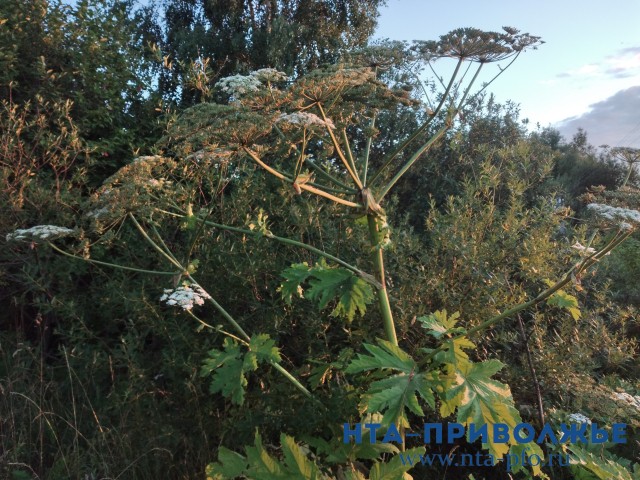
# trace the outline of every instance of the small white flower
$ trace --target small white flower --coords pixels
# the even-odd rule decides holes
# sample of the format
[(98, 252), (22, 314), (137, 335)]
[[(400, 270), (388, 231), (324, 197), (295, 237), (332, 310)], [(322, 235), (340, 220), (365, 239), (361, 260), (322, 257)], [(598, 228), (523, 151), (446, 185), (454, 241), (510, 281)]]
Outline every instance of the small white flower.
[(233, 97), (237, 97), (249, 93), (258, 91), (259, 88), (262, 84), (259, 78), (251, 75), (247, 76), (239, 75), (234, 75), (222, 79), (215, 84), (219, 88), (224, 92), (227, 93)]
[(194, 285), (192, 286), (182, 286), (175, 289), (165, 289), (164, 294), (160, 297), (160, 301), (164, 301), (168, 305), (172, 306), (176, 305), (186, 310), (191, 310), (196, 305), (203, 305), (205, 300), (212, 297), (198, 285)]
[[(589, 256), (595, 254), (596, 250), (593, 248), (584, 246), (578, 242), (575, 243), (575, 244), (570, 247), (573, 248), (579, 251), (581, 255), (585, 256)], [(610, 255), (611, 252), (608, 252), (604, 255), (606, 256)]]
[(276, 122), (286, 122), (299, 125), (306, 127), (316, 126), (327, 127), (335, 130), (335, 126), (331, 120), (329, 119), (326, 121), (322, 119), (318, 116), (312, 113), (304, 112), (295, 112), (297, 113), (285, 114), (281, 114)]
[(15, 232), (7, 234), (6, 238), (7, 242), (12, 241), (26, 241), (51, 240), (67, 236), (75, 232), (73, 230), (63, 227), (52, 225), (38, 225), (40, 226), (35, 226), (28, 229), (17, 229)]
[(595, 249), (590, 247), (588, 248), (582, 245), (578, 242), (577, 242), (570, 248), (573, 248), (577, 250), (582, 253), (589, 255), (596, 253)]
[(586, 206), (598, 215), (608, 220), (619, 220), (624, 221), (620, 228), (625, 228), (623, 225), (630, 227), (632, 223), (640, 224), (640, 211), (628, 209), (601, 204), (592, 203)]
[(287, 80), (287, 76), (285, 73), (272, 68), (263, 68), (250, 73), (250, 75), (256, 78), (262, 82), (274, 82)]
[(573, 413), (568, 416), (570, 422), (573, 423), (588, 424), (590, 425), (592, 423), (590, 419), (584, 415), (580, 413)]
[(640, 395), (633, 396), (625, 392), (613, 392), (613, 399), (619, 401), (624, 402), (633, 407), (640, 410)]

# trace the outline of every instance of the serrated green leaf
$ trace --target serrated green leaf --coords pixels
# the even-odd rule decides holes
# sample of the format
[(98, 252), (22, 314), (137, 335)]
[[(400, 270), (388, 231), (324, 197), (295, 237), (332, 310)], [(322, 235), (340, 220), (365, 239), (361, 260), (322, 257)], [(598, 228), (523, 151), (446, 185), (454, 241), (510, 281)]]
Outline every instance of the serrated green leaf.
[[(515, 408), (509, 387), (490, 377), (503, 368), (503, 364), (495, 359), (479, 363), (468, 362), (458, 368), (448, 365), (447, 372), (449, 376), (455, 377), (452, 387), (445, 392), (440, 413), (445, 417), (457, 407), (457, 421), (462, 424), (468, 426), (473, 423), (478, 427), (487, 424), (489, 428), (489, 432), (493, 432), (493, 425), (499, 423), (507, 424), (512, 430), (521, 420), (519, 414)], [(503, 443), (496, 443), (493, 435), (489, 435), (489, 443), (484, 446), (497, 458), (501, 458), (509, 451), (509, 444)]]
[(421, 323), (423, 328), (425, 328), (431, 336), (438, 339), (447, 334), (456, 334), (463, 333), (463, 329), (454, 327), (459, 317), (459, 312), (455, 312), (451, 316), (447, 316), (447, 311), (445, 310), (434, 312), (426, 316), (420, 317), (418, 319)]
[(211, 393), (220, 393), (237, 405), (242, 405), (244, 401), (244, 389), (247, 385), (247, 381), (244, 374), (246, 370), (242, 353), (238, 344), (234, 341), (227, 338), (223, 345), (224, 351), (211, 350), (201, 370), (201, 376), (207, 376), (212, 374), (212, 378), (209, 389)]
[(292, 437), (282, 434), (281, 437), (281, 443), (286, 465), (288, 469), (289, 478), (294, 478), (298, 479), (313, 480), (317, 479), (319, 471), (316, 465), (308, 459)]
[(355, 318), (356, 312), (363, 316), (366, 312), (366, 307), (374, 300), (374, 294), (370, 285), (361, 278), (352, 275), (344, 283), (341, 288), (342, 293), (339, 297), (339, 301), (331, 315), (335, 317), (345, 318), (350, 322)]
[[(377, 462), (372, 465), (369, 474), (369, 480), (409, 480), (414, 478), (406, 473), (416, 464), (412, 465), (408, 462), (403, 463), (402, 459), (399, 455), (395, 455), (389, 462)], [(426, 451), (424, 447), (419, 447), (406, 450), (403, 454), (403, 458), (419, 458), (420, 455), (424, 455)]]
[[(512, 444), (508, 454), (516, 455), (519, 458), (524, 458), (524, 455), (531, 457), (536, 454), (540, 459), (544, 459), (545, 457), (544, 453), (539, 445), (533, 442), (527, 443), (518, 443)], [(531, 469), (535, 477), (550, 478), (542, 472), (540, 464), (545, 462), (544, 460), (534, 465), (531, 465)], [(513, 472), (516, 473), (527, 470), (526, 466), (519, 464), (513, 464)]]
[(311, 274), (311, 269), (306, 262), (303, 263), (293, 264), (282, 272), (281, 276), (285, 279), (280, 286), (279, 290), (283, 299), (287, 304), (291, 304), (294, 296), (299, 297), (303, 296), (303, 290), (302, 285)]
[(281, 358), (279, 353), (279, 349), (275, 345), (275, 340), (271, 339), (268, 334), (255, 334), (251, 337), (249, 347), (250, 351), (256, 355), (257, 359), (260, 363), (273, 362), (280, 362)]
[(456, 368), (460, 368), (464, 365), (469, 363), (469, 358), (464, 349), (473, 349), (476, 345), (465, 337), (462, 337), (454, 339), (443, 341), (444, 346), (444, 350), (436, 355), (435, 359), (441, 363), (456, 365)]
[(354, 275), (351, 271), (339, 268), (322, 268), (318, 266), (313, 270), (309, 288), (304, 296), (317, 303), (320, 309), (325, 308), (329, 302), (337, 299), (338, 303), (332, 312), (332, 316), (344, 317), (351, 322), (357, 313), (364, 315), (367, 305), (373, 301), (374, 295), (371, 286), (360, 278)]
[[(632, 478), (631, 472), (619, 464), (605, 457), (595, 455), (576, 443), (567, 446), (573, 455), (571, 465), (571, 469), (577, 473), (581, 471), (586, 471), (596, 478), (603, 480), (608, 479), (635, 480), (635, 474)], [(580, 478), (580, 475), (575, 476)]]
[(431, 336), (442, 341), (443, 346), (443, 350), (435, 355), (436, 362), (457, 366), (468, 362), (470, 360), (464, 350), (475, 348), (475, 344), (465, 337), (460, 337), (461, 334), (465, 333), (465, 329), (455, 326), (459, 318), (459, 312), (456, 312), (449, 317), (446, 310), (437, 311), (427, 316), (418, 319)]
[(209, 464), (206, 469), (206, 475), (213, 480), (226, 480), (235, 478), (241, 475), (246, 471), (248, 464), (247, 459), (241, 455), (222, 446), (218, 449), (218, 463)]
[(375, 369), (389, 369), (408, 373), (415, 368), (415, 362), (412, 357), (405, 352), (399, 347), (385, 340), (378, 339), (379, 346), (364, 343), (364, 347), (371, 355), (358, 354), (356, 358), (349, 365), (345, 371), (347, 373), (361, 373), (359, 372)]
[(419, 416), (425, 416), (419, 403), (418, 394), (431, 408), (435, 408), (435, 400), (431, 388), (436, 384), (423, 373), (415, 374), (411, 372), (407, 374), (398, 374), (372, 383), (367, 392), (368, 399), (367, 404), (367, 410), (371, 412), (385, 412), (381, 424), (388, 425), (398, 422), (403, 426), (408, 426), (406, 409)]
[(280, 362), (279, 351), (274, 342), (267, 334), (258, 334), (252, 336), (249, 343), (249, 349), (245, 351), (236, 341), (226, 338), (223, 344), (224, 351), (215, 349), (211, 350), (201, 369), (201, 376), (212, 376), (209, 391), (213, 393), (220, 393), (235, 404), (240, 405), (244, 404), (244, 392), (248, 382), (245, 374), (256, 370), (259, 363)]
[(578, 302), (576, 297), (567, 293), (563, 290), (559, 290), (554, 294), (547, 300), (547, 304), (553, 306), (566, 309), (572, 316), (574, 320), (578, 320), (581, 316)]
[(281, 464), (277, 460), (270, 456), (263, 446), (260, 434), (256, 433), (254, 445), (246, 447), (246, 450), (249, 467), (246, 474), (250, 478), (258, 478), (266, 480), (279, 480), (284, 478)]
[[(290, 305), (294, 296), (302, 296), (317, 303), (320, 309), (326, 308), (330, 302), (337, 301), (336, 305), (331, 313), (332, 316), (339, 317), (352, 321), (356, 314), (364, 315), (367, 305), (373, 301), (374, 295), (372, 288), (367, 282), (345, 269), (328, 267), (327, 262), (323, 259), (312, 268), (305, 263), (293, 265), (282, 272), (281, 276), (285, 279), (279, 288), (283, 299)], [(310, 287), (305, 291), (303, 285), (307, 281)]]
[(379, 412), (384, 413), (382, 424), (387, 425), (399, 421), (401, 425), (407, 425), (405, 408), (418, 415), (425, 414), (420, 406), (418, 396), (434, 408), (434, 398), (432, 390), (436, 383), (434, 379), (419, 371), (416, 362), (405, 352), (397, 346), (385, 340), (378, 340), (380, 346), (365, 344), (365, 348), (371, 355), (359, 354), (346, 369), (346, 373), (357, 373), (375, 369), (400, 372), (400, 373), (371, 383), (366, 394), (366, 407), (369, 412)]

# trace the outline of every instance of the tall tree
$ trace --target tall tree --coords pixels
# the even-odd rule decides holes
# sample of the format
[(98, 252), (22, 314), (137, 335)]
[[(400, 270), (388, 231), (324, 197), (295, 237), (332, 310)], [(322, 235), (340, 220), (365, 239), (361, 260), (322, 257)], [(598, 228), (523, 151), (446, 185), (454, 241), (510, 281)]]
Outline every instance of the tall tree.
[(164, 73), (161, 84), (165, 92), (180, 97), (182, 102), (188, 105), (195, 100), (194, 96), (180, 88), (186, 78), (189, 63), (197, 59), (211, 58), (214, 72), (222, 76), (263, 67), (273, 67), (290, 74), (299, 74), (323, 63), (335, 61), (340, 54), (352, 48), (365, 45), (375, 29), (378, 9), (386, 0), (166, 0), (163, 11), (165, 28), (164, 46), (173, 67)]
[[(145, 146), (153, 135), (153, 120), (154, 116), (152, 59), (145, 49), (149, 34), (143, 32), (141, 25), (148, 26), (142, 10), (134, 11), (134, 0), (78, 0), (73, 7), (59, 1), (35, 0), (31, 2), (0, 2), (0, 17), (5, 23), (0, 30), (0, 97), (15, 105), (30, 105), (33, 111), (36, 103), (52, 105), (69, 101), (71, 117), (78, 129), (80, 136), (96, 154), (105, 173), (110, 173), (129, 159), (133, 146)], [(44, 108), (40, 113), (50, 116)]]

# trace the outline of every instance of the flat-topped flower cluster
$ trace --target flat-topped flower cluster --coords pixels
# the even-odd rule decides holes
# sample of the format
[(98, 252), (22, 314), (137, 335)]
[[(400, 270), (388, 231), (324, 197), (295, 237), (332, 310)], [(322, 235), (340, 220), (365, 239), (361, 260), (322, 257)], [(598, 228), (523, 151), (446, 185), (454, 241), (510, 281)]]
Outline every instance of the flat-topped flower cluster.
[(11, 233), (7, 234), (6, 239), (7, 242), (12, 241), (26, 241), (51, 240), (67, 236), (74, 233), (74, 230), (63, 227), (52, 225), (40, 225), (25, 229), (18, 229)]
[(621, 221), (620, 226), (622, 229), (629, 230), (635, 225), (640, 224), (640, 211), (630, 209), (595, 203), (591, 203), (586, 207), (599, 216), (607, 220), (615, 221), (617, 220)]
[(206, 299), (212, 298), (207, 292), (198, 285), (189, 285), (187, 286), (181, 286), (174, 289), (165, 289), (163, 294), (160, 298), (160, 300), (171, 306), (178, 306), (185, 310), (191, 310), (196, 305), (203, 305)]

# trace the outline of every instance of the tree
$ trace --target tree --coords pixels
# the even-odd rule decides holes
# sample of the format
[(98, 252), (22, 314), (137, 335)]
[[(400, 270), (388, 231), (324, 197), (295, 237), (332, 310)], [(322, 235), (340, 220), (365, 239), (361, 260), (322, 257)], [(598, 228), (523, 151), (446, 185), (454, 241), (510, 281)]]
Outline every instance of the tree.
[(163, 49), (172, 68), (163, 73), (161, 83), (164, 94), (177, 96), (183, 105), (191, 105), (198, 97), (184, 87), (190, 63), (210, 58), (212, 74), (221, 77), (267, 67), (274, 68), (295, 76), (326, 63), (336, 61), (340, 54), (365, 45), (375, 29), (378, 8), (385, 0), (281, 0), (172, 0), (166, 2), (164, 8), (164, 32)]
[(134, 0), (80, 0), (72, 7), (59, 1), (36, 0), (32, 2), (3, 2), (0, 8), (0, 16), (5, 22), (0, 34), (3, 51), (0, 61), (0, 95), (15, 105), (23, 105), (38, 98), (51, 105), (70, 102), (70, 115), (78, 129), (79, 135), (99, 161), (95, 162), (92, 173), (101, 180), (120, 166), (133, 152), (134, 148), (144, 150), (160, 134), (156, 123), (158, 102), (153, 81), (153, 59), (147, 49), (145, 35), (137, 27), (147, 24), (145, 11), (134, 9)]

